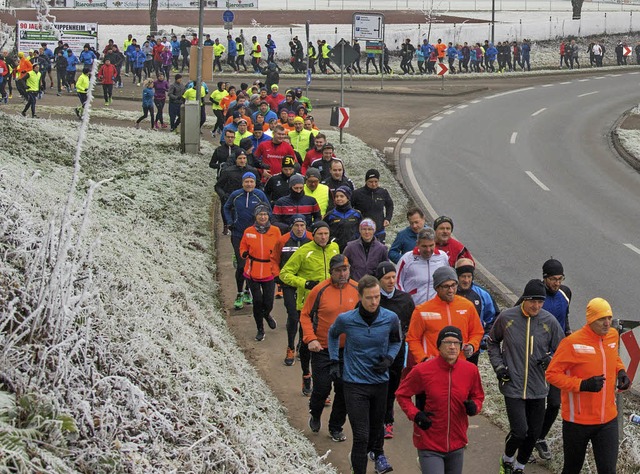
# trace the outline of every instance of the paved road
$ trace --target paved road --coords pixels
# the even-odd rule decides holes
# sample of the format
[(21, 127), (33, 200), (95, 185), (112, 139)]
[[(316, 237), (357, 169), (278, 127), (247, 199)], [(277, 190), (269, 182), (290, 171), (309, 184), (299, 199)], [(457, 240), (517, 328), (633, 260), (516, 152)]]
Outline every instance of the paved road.
[(528, 278), (538, 277), (542, 262), (552, 256), (564, 262), (568, 283), (574, 291), (572, 322), (574, 327), (582, 326), (586, 301), (599, 295), (610, 300), (618, 317), (638, 320), (634, 298), (640, 273), (640, 176), (617, 156), (608, 143), (610, 128), (623, 111), (636, 103), (640, 74), (635, 72), (567, 78), (504, 93), (491, 94), (455, 106), (436, 114), (418, 126), (401, 145), (402, 174), (421, 190), (438, 213), (452, 215), (458, 224), (454, 232), (490, 270), (518, 295)]

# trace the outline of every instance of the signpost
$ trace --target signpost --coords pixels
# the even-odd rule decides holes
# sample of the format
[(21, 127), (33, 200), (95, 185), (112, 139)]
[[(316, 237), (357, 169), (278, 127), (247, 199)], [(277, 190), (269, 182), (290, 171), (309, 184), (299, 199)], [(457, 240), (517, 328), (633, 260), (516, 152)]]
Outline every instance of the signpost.
[(624, 45), (623, 48), (623, 56), (627, 57), (631, 55), (632, 51), (632, 48), (627, 45)]
[(441, 85), (441, 90), (444, 90), (444, 77), (449, 71), (448, 67), (443, 63), (436, 63), (436, 71), (437, 75), (441, 77), (442, 80)]
[(353, 40), (363, 40), (369, 42), (379, 41), (381, 45), (381, 90), (383, 89), (384, 71), (384, 34), (385, 18), (382, 13), (372, 12), (365, 13), (361, 12), (355, 12), (352, 17), (352, 36)]
[(222, 17), (224, 24), (224, 29), (227, 30), (232, 30), (233, 28), (233, 23), (235, 16), (233, 12), (229, 10), (227, 10), (223, 13)]

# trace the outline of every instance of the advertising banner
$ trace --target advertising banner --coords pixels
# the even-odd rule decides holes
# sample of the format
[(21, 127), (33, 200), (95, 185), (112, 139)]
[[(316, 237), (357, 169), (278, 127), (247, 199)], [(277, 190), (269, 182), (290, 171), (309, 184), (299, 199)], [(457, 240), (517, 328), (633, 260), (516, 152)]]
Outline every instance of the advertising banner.
[(50, 49), (54, 49), (57, 45), (58, 40), (68, 43), (71, 49), (78, 54), (82, 49), (85, 43), (89, 43), (92, 47), (97, 48), (98, 30), (98, 23), (54, 23), (54, 27), (59, 31), (52, 31), (42, 30), (38, 21), (25, 21), (17, 20), (17, 26), (18, 43), (17, 46), (19, 51), (27, 51), (40, 48), (42, 42), (50, 43)]
[(75, 8), (106, 8), (107, 6), (107, 0), (75, 0), (74, 4)]

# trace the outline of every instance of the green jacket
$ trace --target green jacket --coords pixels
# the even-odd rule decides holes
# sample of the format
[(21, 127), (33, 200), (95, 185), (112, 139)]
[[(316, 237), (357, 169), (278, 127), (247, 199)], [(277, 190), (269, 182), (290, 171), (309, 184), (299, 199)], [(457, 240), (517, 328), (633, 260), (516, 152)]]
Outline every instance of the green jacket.
[(321, 282), (329, 278), (329, 262), (332, 257), (340, 253), (338, 244), (334, 242), (330, 242), (327, 246), (323, 248), (318, 245), (313, 240), (301, 246), (289, 259), (280, 272), (280, 278), (284, 284), (288, 285), (297, 289), (297, 294), (296, 309), (301, 310), (304, 304), (306, 298), (310, 290), (305, 289), (305, 285), (306, 281), (316, 281)]

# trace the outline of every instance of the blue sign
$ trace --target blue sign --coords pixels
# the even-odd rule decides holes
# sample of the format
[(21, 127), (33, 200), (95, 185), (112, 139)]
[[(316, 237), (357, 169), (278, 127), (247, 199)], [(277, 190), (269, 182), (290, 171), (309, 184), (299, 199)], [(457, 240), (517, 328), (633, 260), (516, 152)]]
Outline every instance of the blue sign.
[(224, 22), (233, 22), (234, 18), (234, 14), (232, 11), (228, 10), (224, 12), (222, 17)]
[(308, 86), (311, 82), (312, 77), (311, 74), (311, 68), (307, 69), (306, 80), (306, 85)]

